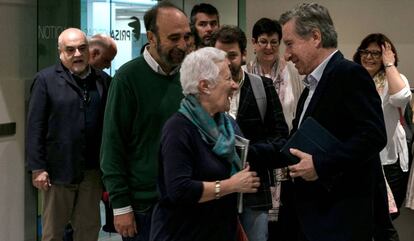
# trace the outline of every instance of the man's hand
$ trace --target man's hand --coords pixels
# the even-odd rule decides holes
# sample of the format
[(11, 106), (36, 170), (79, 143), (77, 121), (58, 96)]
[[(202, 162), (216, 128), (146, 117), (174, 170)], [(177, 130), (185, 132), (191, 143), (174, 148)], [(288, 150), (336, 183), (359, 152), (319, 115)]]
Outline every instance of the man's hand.
[(51, 185), (48, 173), (45, 171), (43, 170), (39, 170), (41, 171), (33, 171), (32, 174), (32, 185), (40, 190), (44, 190), (45, 191), (49, 190), (49, 189)]
[(291, 154), (292, 154), (300, 159), (300, 162), (294, 165), (288, 167), (290, 171), (290, 176), (293, 178), (300, 177), (307, 181), (314, 181), (318, 179), (318, 176), (315, 169), (312, 157), (313, 156), (309, 154), (301, 151), (300, 150), (291, 148), (290, 150)]
[(134, 237), (137, 233), (137, 229), (134, 214), (134, 212), (130, 212), (128, 213), (114, 216), (114, 225), (116, 230), (121, 236), (126, 237)]

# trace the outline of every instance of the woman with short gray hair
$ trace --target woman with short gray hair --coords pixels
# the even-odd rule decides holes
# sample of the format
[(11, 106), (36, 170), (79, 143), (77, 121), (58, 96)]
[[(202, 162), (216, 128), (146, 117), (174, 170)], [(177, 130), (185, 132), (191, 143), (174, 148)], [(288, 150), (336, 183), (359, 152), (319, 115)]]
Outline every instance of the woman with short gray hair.
[(240, 159), (235, 150), (235, 136), (238, 132), (238, 128), (226, 113), (230, 107), (230, 99), (239, 86), (232, 79), (225, 52), (211, 47), (206, 47), (189, 54), (183, 61), (180, 72), (181, 76), (180, 80), (185, 96), (177, 113), (172, 116), (166, 123), (162, 132), (160, 152), (160, 169), (158, 181), (160, 200), (153, 210), (150, 241), (164, 241), (183, 240), (202, 241), (206, 240), (223, 241), (235, 241), (238, 226), (237, 215), (237, 193), (255, 193), (260, 184), (256, 173), (249, 171), (249, 167), (241, 168)]

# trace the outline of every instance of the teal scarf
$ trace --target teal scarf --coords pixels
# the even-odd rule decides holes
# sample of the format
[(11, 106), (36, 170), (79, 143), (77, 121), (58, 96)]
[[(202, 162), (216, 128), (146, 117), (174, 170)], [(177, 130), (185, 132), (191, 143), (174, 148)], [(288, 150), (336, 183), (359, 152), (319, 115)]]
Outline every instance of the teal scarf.
[(235, 144), (235, 135), (233, 127), (228, 117), (223, 113), (219, 113), (213, 118), (206, 112), (194, 95), (187, 95), (182, 101), (178, 111), (184, 115), (197, 127), (202, 138), (209, 146), (212, 146), (212, 152), (231, 163), (232, 167), (231, 175), (239, 171), (237, 163), (239, 163), (240, 159), (236, 153)]

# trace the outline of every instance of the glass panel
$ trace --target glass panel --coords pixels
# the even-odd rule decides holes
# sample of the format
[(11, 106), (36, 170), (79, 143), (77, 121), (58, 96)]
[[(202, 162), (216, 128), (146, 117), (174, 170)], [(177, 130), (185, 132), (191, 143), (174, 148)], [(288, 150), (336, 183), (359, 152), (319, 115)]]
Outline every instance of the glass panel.
[(71, 0), (61, 0), (57, 1), (53, 0), (38, 0), (38, 70), (54, 64), (58, 61), (57, 38), (63, 30), (69, 27), (79, 27), (80, 23), (79, 21), (80, 17), (79, 10), (80, 2)]
[(118, 52), (112, 63), (111, 69), (106, 71), (113, 76), (118, 68), (126, 62), (140, 55), (141, 47), (147, 42), (146, 35), (146, 31), (144, 26), (143, 17), (147, 10), (157, 3), (157, 1), (149, 0), (82, 0), (82, 11), (81, 20), (82, 28), (88, 36), (91, 36), (98, 33), (104, 33), (111, 36), (116, 41)]

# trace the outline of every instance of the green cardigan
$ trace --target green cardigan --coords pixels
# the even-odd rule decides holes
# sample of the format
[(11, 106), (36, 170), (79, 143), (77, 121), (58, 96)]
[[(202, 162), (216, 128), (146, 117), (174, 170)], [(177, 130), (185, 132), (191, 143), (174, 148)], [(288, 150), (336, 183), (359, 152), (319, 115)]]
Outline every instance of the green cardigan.
[(103, 174), (103, 182), (109, 194), (113, 208), (122, 208), (130, 205), (137, 211), (144, 210), (156, 202), (158, 198), (156, 187), (158, 168), (158, 154), (161, 130), (166, 120), (177, 111), (181, 100), (183, 96), (178, 73), (170, 76), (164, 76), (153, 71), (142, 56), (123, 65), (116, 73), (110, 87), (105, 113), (101, 152), (101, 167)]

